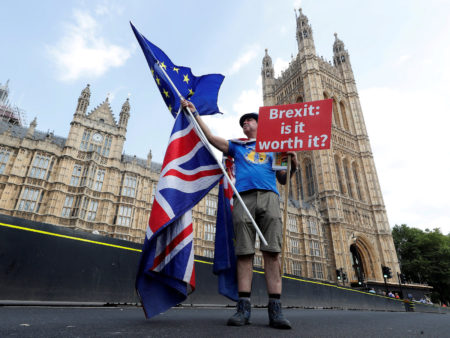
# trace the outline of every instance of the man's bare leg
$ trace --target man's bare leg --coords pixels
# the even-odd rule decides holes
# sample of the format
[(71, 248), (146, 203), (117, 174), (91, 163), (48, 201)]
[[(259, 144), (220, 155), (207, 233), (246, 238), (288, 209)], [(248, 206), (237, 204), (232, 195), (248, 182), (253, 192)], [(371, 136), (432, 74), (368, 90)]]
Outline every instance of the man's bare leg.
[(264, 268), (267, 288), (268, 294), (281, 294), (282, 288), (281, 270), (280, 257), (279, 253), (263, 252), (264, 264)]
[(237, 256), (237, 267), (238, 289), (239, 292), (246, 292), (250, 293), (251, 291), (253, 271), (253, 254), (249, 255), (243, 255)]

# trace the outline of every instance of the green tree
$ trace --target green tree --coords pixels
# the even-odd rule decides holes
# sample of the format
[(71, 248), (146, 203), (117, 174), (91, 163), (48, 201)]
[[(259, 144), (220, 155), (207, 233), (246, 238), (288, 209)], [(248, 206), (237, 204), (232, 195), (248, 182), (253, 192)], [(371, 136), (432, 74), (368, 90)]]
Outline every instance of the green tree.
[(425, 231), (415, 228), (411, 228), (404, 224), (394, 226), (392, 233), (402, 272), (406, 275), (407, 280), (418, 283), (427, 283), (433, 287), (432, 299), (434, 303), (438, 300), (446, 303), (450, 302), (450, 234), (446, 235), (442, 234), (438, 228), (431, 231), (427, 229)]

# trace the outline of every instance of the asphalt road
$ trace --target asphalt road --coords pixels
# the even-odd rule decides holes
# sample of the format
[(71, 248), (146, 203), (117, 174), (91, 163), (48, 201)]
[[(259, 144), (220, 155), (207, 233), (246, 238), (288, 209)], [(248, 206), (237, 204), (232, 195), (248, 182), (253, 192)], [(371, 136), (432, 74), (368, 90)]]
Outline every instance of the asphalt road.
[(262, 308), (252, 309), (252, 324), (244, 327), (226, 327), (226, 319), (233, 314), (234, 309), (228, 308), (174, 308), (163, 314), (149, 320), (145, 319), (142, 309), (134, 307), (48, 307), (2, 306), (0, 310), (0, 337), (199, 337), (274, 337), (278, 336), (289, 337), (430, 337), (450, 337), (450, 314), (362, 311), (285, 309), (285, 314), (293, 326), (293, 330), (276, 330), (268, 326), (267, 309)]

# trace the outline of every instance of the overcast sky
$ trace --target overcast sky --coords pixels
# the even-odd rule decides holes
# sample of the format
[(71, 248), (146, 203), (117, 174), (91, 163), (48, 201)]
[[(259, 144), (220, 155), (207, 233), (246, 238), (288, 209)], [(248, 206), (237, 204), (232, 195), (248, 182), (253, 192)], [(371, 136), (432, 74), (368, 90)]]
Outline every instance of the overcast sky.
[(0, 69), (0, 84), (10, 79), (11, 100), (26, 111), (28, 124), (36, 116), (39, 131), (53, 130), (56, 135), (66, 137), (80, 92), (89, 83), (91, 87), (90, 110), (102, 103), (108, 95), (117, 120), (123, 102), (130, 96), (131, 112), (125, 149), (127, 154), (145, 158), (150, 148), (155, 161), (162, 162), (173, 120), (165, 107), (129, 25), (130, 20), (151, 41), (164, 50), (175, 64), (191, 67), (195, 75), (220, 72), (226, 76), (219, 97), (219, 106), (224, 115), (207, 119), (215, 132), (227, 138), (239, 136), (238, 117), (243, 113), (257, 110), (262, 104), (260, 73), (264, 49), (268, 48), (278, 74), (287, 67), (292, 55), (297, 56), (294, 8), (302, 7), (312, 26), (317, 53), (331, 61), (335, 31), (349, 51), (390, 224), (405, 224), (423, 229), (439, 227), (445, 233), (450, 232), (450, 157), (447, 137), (450, 110), (447, 96), (450, 91), (450, 2), (442, 0), (416, 1), (294, 0), (164, 1), (133, 0), (129, 1), (43, 1), (8, 1), (2, 5)]

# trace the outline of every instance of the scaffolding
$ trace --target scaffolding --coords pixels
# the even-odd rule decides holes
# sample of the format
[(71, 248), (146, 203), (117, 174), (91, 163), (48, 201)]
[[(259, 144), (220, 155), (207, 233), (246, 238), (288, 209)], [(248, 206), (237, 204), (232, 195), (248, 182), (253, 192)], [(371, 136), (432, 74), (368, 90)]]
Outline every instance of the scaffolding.
[(9, 96), (9, 79), (4, 86), (0, 82), (0, 120), (4, 121), (13, 125), (25, 126), (26, 122), (25, 119), (25, 110), (21, 109), (15, 105), (11, 104), (8, 98)]

